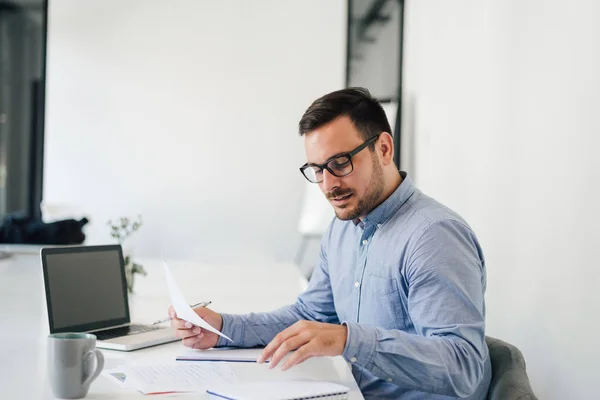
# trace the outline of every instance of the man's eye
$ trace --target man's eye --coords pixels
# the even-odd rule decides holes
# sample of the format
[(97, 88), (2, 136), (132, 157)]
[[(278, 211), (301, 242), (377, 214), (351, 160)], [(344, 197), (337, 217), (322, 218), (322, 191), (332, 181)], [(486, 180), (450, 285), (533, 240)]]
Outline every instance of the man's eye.
[(340, 169), (340, 168), (344, 168), (349, 165), (349, 161), (348, 159), (344, 157), (345, 158), (341, 158), (333, 160), (332, 161), (330, 164), (331, 168)]

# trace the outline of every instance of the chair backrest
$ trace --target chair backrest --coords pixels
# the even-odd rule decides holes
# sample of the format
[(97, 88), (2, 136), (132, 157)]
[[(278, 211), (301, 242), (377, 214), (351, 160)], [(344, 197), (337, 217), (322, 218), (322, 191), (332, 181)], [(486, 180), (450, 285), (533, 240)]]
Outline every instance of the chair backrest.
[(486, 336), (486, 343), (489, 350), (492, 367), (492, 378), (488, 393), (488, 400), (538, 400), (532, 389), (526, 371), (526, 366), (524, 358), (521, 352), (517, 347), (498, 339)]

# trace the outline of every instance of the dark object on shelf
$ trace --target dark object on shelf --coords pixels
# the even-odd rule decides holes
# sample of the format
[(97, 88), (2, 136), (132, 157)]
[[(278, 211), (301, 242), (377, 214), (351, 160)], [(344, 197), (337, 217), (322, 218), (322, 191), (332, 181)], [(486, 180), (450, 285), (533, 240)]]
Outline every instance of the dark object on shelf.
[(82, 218), (81, 220), (69, 219), (46, 223), (39, 219), (17, 215), (9, 215), (4, 220), (0, 229), (0, 243), (19, 244), (67, 245), (81, 244), (85, 239), (85, 235), (81, 229), (90, 221), (86, 218)]

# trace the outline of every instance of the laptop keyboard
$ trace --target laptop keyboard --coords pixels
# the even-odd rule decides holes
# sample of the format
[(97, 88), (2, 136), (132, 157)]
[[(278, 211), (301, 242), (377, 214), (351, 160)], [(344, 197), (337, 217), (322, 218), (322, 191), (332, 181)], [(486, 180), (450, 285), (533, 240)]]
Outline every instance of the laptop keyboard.
[(132, 325), (123, 327), (100, 331), (92, 333), (97, 337), (97, 340), (106, 340), (118, 337), (127, 336), (144, 333), (156, 330), (162, 328), (157, 326), (141, 325)]

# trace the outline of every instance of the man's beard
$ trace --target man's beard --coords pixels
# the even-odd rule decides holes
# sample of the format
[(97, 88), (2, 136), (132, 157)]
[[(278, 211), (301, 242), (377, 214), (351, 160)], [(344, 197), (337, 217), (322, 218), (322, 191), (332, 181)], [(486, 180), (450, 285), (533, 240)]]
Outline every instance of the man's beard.
[[(379, 163), (376, 153), (373, 153), (373, 173), (365, 194), (363, 198), (359, 199), (356, 207), (348, 214), (344, 214), (344, 208), (333, 208), (338, 219), (343, 220), (353, 220), (359, 217), (366, 215), (376, 207), (379, 203), (384, 191), (384, 186), (383, 169)], [(348, 194), (353, 193), (352, 190), (341, 190), (328, 193), (327, 198), (329, 199), (337, 197), (342, 197)]]

